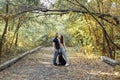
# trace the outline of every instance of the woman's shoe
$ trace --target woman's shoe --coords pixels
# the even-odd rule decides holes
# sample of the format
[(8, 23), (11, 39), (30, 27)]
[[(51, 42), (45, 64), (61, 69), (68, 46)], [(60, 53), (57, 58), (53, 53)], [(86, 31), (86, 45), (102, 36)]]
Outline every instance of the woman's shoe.
[(65, 64), (65, 66), (69, 66), (69, 64)]

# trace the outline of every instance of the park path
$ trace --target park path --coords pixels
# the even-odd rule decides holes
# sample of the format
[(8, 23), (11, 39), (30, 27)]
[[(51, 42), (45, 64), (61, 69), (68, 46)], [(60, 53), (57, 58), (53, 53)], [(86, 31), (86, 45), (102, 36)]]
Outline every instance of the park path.
[(8, 68), (0, 72), (0, 80), (120, 80), (118, 77), (117, 73), (115, 73), (111, 67), (106, 64), (102, 62), (101, 62), (99, 58), (95, 57), (92, 56), (92, 58), (89, 56), (85, 56), (80, 53), (76, 53), (74, 49), (75, 48), (69, 48), (67, 51), (70, 62), (70, 65), (68, 67), (62, 66), (53, 66), (52, 63), (53, 55), (53, 51), (51, 47), (45, 47), (47, 48), (42, 48), (42, 49), (34, 53), (27, 56), (19, 61), (15, 64)]

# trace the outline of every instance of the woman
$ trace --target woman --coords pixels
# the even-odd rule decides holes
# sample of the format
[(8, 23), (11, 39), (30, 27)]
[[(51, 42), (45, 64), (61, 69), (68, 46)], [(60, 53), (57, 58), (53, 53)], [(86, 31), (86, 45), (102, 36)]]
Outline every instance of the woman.
[(66, 53), (66, 48), (65, 50), (66, 46), (65, 48), (65, 43), (63, 39), (63, 36), (61, 34), (59, 37), (60, 42), (59, 40), (60, 44), (60, 49), (62, 53), (62, 54), (64, 57), (66, 61), (65, 67), (66, 66), (70, 65), (69, 64), (69, 63)]

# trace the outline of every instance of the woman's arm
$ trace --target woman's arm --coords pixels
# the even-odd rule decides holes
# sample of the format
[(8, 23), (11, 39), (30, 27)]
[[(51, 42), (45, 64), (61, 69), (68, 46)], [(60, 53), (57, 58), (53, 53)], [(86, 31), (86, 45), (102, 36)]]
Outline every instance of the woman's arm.
[(64, 40), (64, 47), (66, 51), (66, 45)]

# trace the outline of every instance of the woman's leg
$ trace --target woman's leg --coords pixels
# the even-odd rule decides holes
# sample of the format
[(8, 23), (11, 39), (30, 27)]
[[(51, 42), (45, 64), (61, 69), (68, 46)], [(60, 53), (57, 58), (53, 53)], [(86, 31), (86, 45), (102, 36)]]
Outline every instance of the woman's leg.
[(69, 60), (68, 59), (64, 48), (62, 48), (62, 54), (64, 57), (66, 61), (66, 64), (69, 64)]

